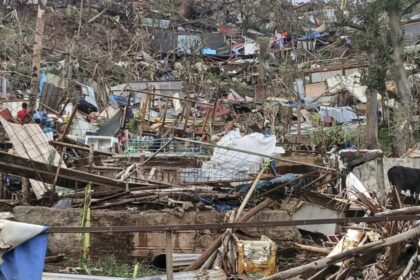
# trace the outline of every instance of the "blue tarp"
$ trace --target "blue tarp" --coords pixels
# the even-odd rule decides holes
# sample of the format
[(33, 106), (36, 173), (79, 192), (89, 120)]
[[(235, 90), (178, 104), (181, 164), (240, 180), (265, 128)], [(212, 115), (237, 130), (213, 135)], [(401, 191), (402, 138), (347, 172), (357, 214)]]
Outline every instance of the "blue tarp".
[(203, 50), (202, 48), (202, 54), (205, 55), (215, 55), (217, 54), (216, 50), (208, 48), (204, 48)]
[(43, 72), (42, 71), (40, 78), (40, 80), (38, 86), (38, 97), (41, 96), (42, 91), (44, 83), (46, 82), (47, 78), (45, 73)]
[(317, 39), (323, 37), (323, 35), (319, 32), (308, 32), (306, 35), (299, 38), (299, 41), (308, 41), (313, 39)]
[(124, 97), (116, 95), (111, 95), (109, 98), (111, 103), (113, 101), (119, 106), (126, 106), (128, 103), (127, 99)]
[[(289, 182), (302, 176), (301, 174), (288, 173), (283, 175), (282, 175), (269, 180), (263, 181), (261, 181), (257, 184), (256, 189), (258, 191), (266, 191), (270, 189), (270, 188), (284, 183)], [(244, 193), (248, 191), (252, 185), (252, 183), (248, 183), (239, 186), (239, 192)]]
[(46, 233), (47, 227), (45, 227), (44, 232), (30, 239), (13, 249), (7, 252), (3, 256), (3, 262), (0, 266), (0, 280), (42, 280), (42, 273), (44, 269), (44, 264), (48, 241), (48, 234)]
[(224, 213), (238, 207), (229, 204), (223, 203), (217, 203), (209, 199), (204, 197), (198, 196), (198, 199), (205, 204), (208, 205), (212, 206), (215, 210)]

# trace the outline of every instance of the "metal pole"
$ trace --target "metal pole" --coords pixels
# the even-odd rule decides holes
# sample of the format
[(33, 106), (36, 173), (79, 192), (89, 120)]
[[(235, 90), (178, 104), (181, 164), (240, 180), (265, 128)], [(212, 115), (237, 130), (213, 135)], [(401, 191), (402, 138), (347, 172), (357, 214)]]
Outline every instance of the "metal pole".
[(158, 232), (194, 230), (216, 230), (234, 228), (269, 228), (289, 226), (306, 225), (333, 224), (355, 223), (359, 223), (363, 222), (368, 223), (372, 223), (396, 221), (414, 221), (420, 219), (420, 215), (417, 215), (412, 212), (408, 215), (399, 215), (360, 217), (326, 219), (320, 219), (276, 221), (250, 222), (221, 223), (213, 224), (190, 224), (156, 225), (134, 226), (93, 226), (88, 228), (80, 227), (70, 227), (50, 226), (48, 229), (48, 233), (83, 233), (87, 232), (96, 233), (116, 233), (139, 232)]
[(173, 248), (172, 244), (173, 240), (173, 231), (169, 230), (167, 231), (166, 232), (166, 268), (167, 280), (173, 280)]

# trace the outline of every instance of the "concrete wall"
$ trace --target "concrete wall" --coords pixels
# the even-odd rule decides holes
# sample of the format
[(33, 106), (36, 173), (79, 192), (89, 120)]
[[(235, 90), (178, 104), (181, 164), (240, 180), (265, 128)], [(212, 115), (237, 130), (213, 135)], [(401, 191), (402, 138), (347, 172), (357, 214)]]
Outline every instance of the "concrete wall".
[[(377, 191), (378, 187), (376, 178), (378, 167), (377, 161), (370, 161), (354, 168), (353, 171), (355, 175), (364, 185), (369, 191)], [(390, 185), (388, 180), (387, 173), (390, 168), (394, 166), (404, 166), (416, 168), (420, 168), (420, 158), (384, 158), (383, 161), (384, 169), (383, 167), (384, 175), (384, 180), (386, 193), (390, 191)]]
[[(92, 212), (92, 226), (153, 225), (221, 223), (225, 220), (225, 214), (213, 211), (202, 211), (186, 212), (181, 218), (169, 209), (165, 211), (147, 211), (141, 212), (119, 211), (100, 210)], [(136, 233), (100, 234), (94, 233), (92, 237), (91, 249), (92, 257), (113, 254), (120, 258), (126, 258), (132, 256), (150, 256), (163, 252), (165, 244), (165, 237), (163, 233)], [(20, 206), (14, 208), (14, 214), (17, 221), (29, 223), (53, 226), (78, 226), (80, 214), (80, 209), (59, 209), (43, 207), (36, 207)], [(187, 253), (200, 252), (206, 249), (221, 231), (202, 230), (202, 231), (191, 231), (177, 232), (174, 237), (174, 251)], [(62, 253), (73, 256), (78, 256), (80, 252), (80, 234), (49, 234), (48, 254), (53, 255)], [(242, 230), (249, 238), (260, 239), (260, 235), (265, 235), (275, 241), (301, 241), (301, 236), (296, 227), (278, 227), (273, 229), (267, 228), (255, 228)], [(284, 211), (267, 209), (254, 217), (251, 221), (289, 220), (290, 216)]]

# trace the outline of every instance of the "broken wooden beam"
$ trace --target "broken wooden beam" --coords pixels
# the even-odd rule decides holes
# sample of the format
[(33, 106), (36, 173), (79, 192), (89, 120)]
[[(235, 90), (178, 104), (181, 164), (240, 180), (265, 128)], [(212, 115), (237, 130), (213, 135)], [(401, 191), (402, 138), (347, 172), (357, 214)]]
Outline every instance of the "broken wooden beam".
[(377, 213), (373, 216), (378, 217), (388, 216), (397, 215), (404, 215), (415, 214), (419, 214), (420, 212), (420, 206), (414, 206), (412, 207), (400, 208), (398, 209), (390, 210), (382, 212)]
[[(214, 241), (207, 248), (198, 259), (188, 266), (184, 271), (190, 271), (194, 270), (199, 269), (220, 245), (221, 245), (223, 237), (223, 233)], [(273, 201), (271, 199), (267, 198), (262, 202), (255, 207), (250, 210), (241, 217), (239, 218), (238, 222), (246, 222), (258, 213), (272, 204)]]
[(368, 254), (374, 251), (377, 251), (395, 244), (403, 242), (407, 240), (415, 238), (420, 236), (420, 225), (414, 228), (400, 234), (395, 235), (381, 240), (369, 243), (365, 245), (348, 250), (336, 255), (328, 257), (297, 267), (284, 271), (277, 273), (267, 277), (261, 278), (261, 280), (274, 280), (289, 279), (296, 276), (306, 273), (312, 273), (329, 266), (342, 261), (346, 260), (350, 258)]
[[(54, 180), (57, 170), (57, 166), (35, 161), (3, 152), (0, 152), (0, 171), (21, 176), (51, 184)], [(152, 185), (148, 183), (127, 183), (124, 181), (116, 180), (106, 177), (98, 175), (67, 168), (61, 168), (58, 174), (57, 185), (64, 185), (70, 188), (76, 184), (76, 182), (89, 183), (96, 185), (113, 187), (125, 189), (127, 184), (133, 188), (138, 187), (141, 189), (155, 189), (157, 186), (165, 188), (174, 186), (175, 185), (165, 184), (160, 185), (155, 183)], [(152, 180), (141, 180), (147, 182)]]
[(326, 248), (319, 247), (315, 246), (306, 245), (297, 243), (295, 243), (295, 247), (296, 246), (300, 249), (304, 250), (305, 251), (317, 253), (324, 254), (328, 254), (332, 251), (330, 249)]

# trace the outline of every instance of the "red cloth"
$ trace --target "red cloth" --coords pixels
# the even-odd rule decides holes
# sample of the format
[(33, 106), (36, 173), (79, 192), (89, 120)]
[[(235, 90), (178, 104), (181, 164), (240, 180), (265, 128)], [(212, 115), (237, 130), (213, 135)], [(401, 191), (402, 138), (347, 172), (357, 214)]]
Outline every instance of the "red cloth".
[(17, 113), (17, 117), (20, 123), (20, 124), (24, 124), (25, 118), (26, 117), (28, 113), (27, 109), (23, 109), (21, 110)]

